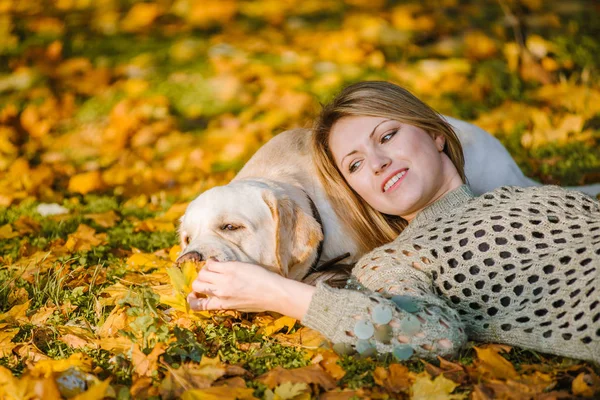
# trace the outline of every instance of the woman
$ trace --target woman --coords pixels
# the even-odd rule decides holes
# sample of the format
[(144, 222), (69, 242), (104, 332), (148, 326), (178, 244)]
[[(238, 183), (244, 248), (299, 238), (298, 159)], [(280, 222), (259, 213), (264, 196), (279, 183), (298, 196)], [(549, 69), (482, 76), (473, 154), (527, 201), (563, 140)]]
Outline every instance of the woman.
[(195, 309), (233, 308), (248, 311), (271, 310), (300, 319), (303, 324), (321, 332), (343, 350), (355, 350), (362, 354), (391, 351), (397, 359), (406, 359), (413, 355), (424, 358), (455, 355), (468, 338), (481, 341), (498, 342), (570, 357), (600, 361), (600, 299), (597, 287), (600, 283), (600, 204), (585, 195), (550, 186), (524, 189), (505, 187), (475, 198), (464, 181), (462, 150), (454, 132), (437, 113), (402, 88), (385, 82), (365, 82), (348, 87), (323, 110), (317, 122), (314, 137), (315, 156), (325, 187), (340, 214), (368, 252), (356, 265), (352, 273), (356, 280), (345, 289), (334, 289), (320, 283), (316, 288), (275, 275), (261, 268), (246, 264), (208, 262), (192, 286), (195, 292), (211, 295), (203, 300), (190, 295), (190, 306)]

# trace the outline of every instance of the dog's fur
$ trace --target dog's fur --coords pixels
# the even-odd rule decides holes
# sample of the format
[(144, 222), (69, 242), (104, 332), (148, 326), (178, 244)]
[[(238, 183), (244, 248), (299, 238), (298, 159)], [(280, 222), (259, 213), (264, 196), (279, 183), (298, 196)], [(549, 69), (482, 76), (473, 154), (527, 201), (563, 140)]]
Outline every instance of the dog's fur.
[[(318, 178), (310, 152), (311, 131), (304, 129), (295, 129), (280, 133), (258, 150), (229, 184), (207, 190), (191, 202), (181, 220), (180, 233), (183, 251), (178, 260), (205, 260), (212, 257), (221, 261), (235, 260), (255, 263), (289, 278), (313, 283), (317, 275), (306, 278), (312, 267), (329, 263), (344, 253), (350, 254), (344, 261), (344, 265), (353, 265), (360, 256), (357, 245), (345, 229), (331, 205)], [(504, 185), (531, 186), (540, 184), (525, 177), (508, 152), (497, 139), (476, 126), (453, 118), (445, 117), (452, 126), (460, 139), (465, 156), (465, 171), (469, 185), (475, 194), (480, 194)], [(600, 193), (600, 184), (573, 188), (592, 194)], [(322, 240), (322, 254), (317, 250)], [(311, 200), (318, 211), (312, 210)]]

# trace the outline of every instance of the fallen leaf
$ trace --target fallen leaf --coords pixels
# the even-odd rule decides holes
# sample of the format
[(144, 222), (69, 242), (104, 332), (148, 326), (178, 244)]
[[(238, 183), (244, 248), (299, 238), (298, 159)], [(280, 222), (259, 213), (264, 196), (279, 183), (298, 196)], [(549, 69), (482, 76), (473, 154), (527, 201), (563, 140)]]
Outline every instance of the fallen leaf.
[(415, 378), (412, 373), (409, 372), (408, 368), (400, 364), (390, 364), (388, 368), (386, 369), (382, 367), (376, 367), (373, 376), (376, 383), (381, 386), (385, 387), (388, 391), (393, 393), (408, 392)]
[(151, 352), (147, 355), (143, 352), (141, 350), (138, 344), (135, 344), (133, 348), (131, 357), (134, 368), (135, 373), (140, 376), (144, 377), (150, 377), (157, 372), (158, 366), (158, 357), (165, 352), (165, 346), (163, 343), (159, 343), (154, 346)]
[(425, 372), (416, 376), (415, 381), (411, 388), (411, 400), (449, 400), (462, 399), (466, 398), (466, 393), (460, 394), (451, 394), (458, 385), (454, 382), (446, 378), (442, 374), (433, 379)]
[(299, 383), (318, 384), (326, 390), (330, 390), (336, 387), (336, 381), (318, 365), (309, 365), (311, 366), (293, 369), (285, 369), (279, 366), (260, 376), (256, 380), (260, 381), (272, 389), (281, 384), (286, 382)]
[(232, 388), (225, 386), (220, 386), (218, 387), (213, 387), (205, 389), (197, 389), (186, 391), (181, 397), (182, 400), (259, 400), (253, 395), (254, 389), (250, 388)]
[(115, 226), (116, 222), (120, 220), (120, 217), (116, 214), (114, 210), (110, 210), (103, 213), (99, 213), (85, 214), (84, 217), (93, 221), (100, 226), (106, 228), (110, 228)]
[(474, 347), (476, 351), (478, 359), (476, 360), (475, 365), (479, 374), (489, 377), (499, 379), (515, 379), (518, 375), (513, 365), (499, 354), (498, 349), (491, 347), (482, 348)]
[(600, 394), (600, 377), (592, 371), (587, 372), (583, 372), (577, 375), (577, 377), (573, 380), (572, 385), (572, 391), (574, 395), (587, 397), (591, 397), (597, 394)]

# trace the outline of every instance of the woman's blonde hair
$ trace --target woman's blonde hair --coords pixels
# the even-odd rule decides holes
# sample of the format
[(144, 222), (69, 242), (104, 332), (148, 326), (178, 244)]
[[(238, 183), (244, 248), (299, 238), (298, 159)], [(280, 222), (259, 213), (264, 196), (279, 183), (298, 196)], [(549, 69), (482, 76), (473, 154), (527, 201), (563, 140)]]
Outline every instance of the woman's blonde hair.
[(445, 139), (444, 151), (455, 166), (464, 183), (464, 158), (461, 145), (453, 129), (439, 114), (408, 91), (391, 83), (380, 81), (368, 81), (354, 84), (347, 87), (328, 104), (324, 107), (315, 123), (313, 139), (313, 155), (321, 180), (338, 216), (351, 231), (362, 251), (366, 252), (394, 240), (407, 224), (405, 220), (398, 216), (387, 215), (379, 212), (366, 203), (347, 183), (337, 168), (329, 146), (329, 135), (335, 123), (342, 118), (349, 116), (364, 116), (388, 118), (420, 128), (431, 134), (434, 133), (443, 135)]

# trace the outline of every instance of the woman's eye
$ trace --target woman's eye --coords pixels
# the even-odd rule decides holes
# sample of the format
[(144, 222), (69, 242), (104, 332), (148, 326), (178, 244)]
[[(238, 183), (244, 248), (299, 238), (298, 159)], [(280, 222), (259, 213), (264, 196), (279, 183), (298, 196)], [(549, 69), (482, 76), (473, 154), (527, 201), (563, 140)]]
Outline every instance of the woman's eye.
[(349, 167), (349, 171), (350, 173), (355, 172), (358, 167), (360, 167), (361, 163), (361, 161), (358, 161), (351, 163)]
[(237, 230), (241, 228), (242, 227), (231, 224), (225, 224), (221, 226), (221, 230), (224, 230), (233, 231)]
[(384, 143), (390, 140), (397, 132), (397, 131), (397, 130), (384, 135), (379, 142)]

